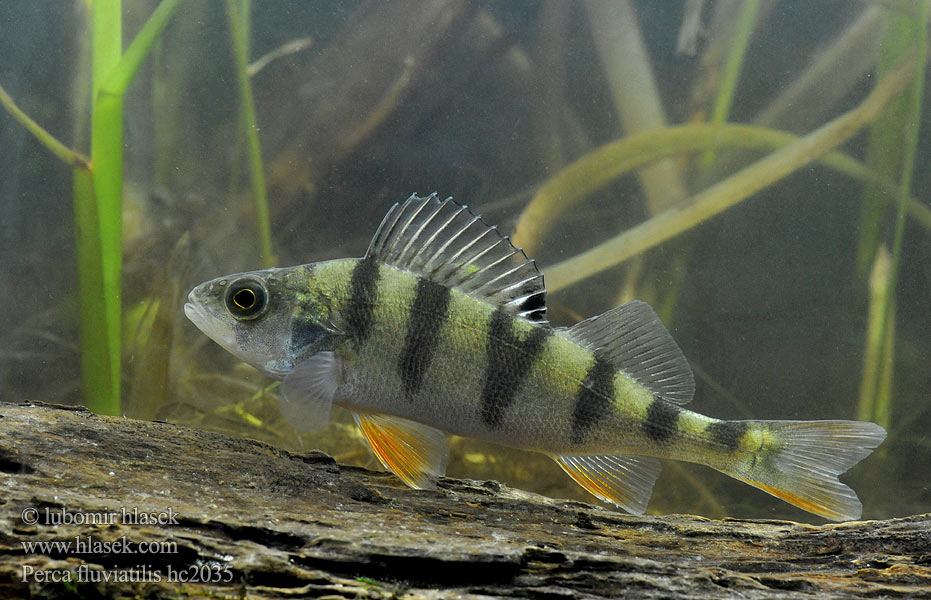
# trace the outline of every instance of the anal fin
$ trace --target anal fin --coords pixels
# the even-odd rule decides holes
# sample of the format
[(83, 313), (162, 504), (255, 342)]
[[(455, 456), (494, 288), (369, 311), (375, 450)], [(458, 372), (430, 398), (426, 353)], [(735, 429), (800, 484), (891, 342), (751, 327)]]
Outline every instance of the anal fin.
[(552, 457), (568, 475), (587, 491), (603, 501), (614, 504), (633, 514), (643, 514), (649, 501), (653, 486), (660, 472), (660, 462), (654, 458), (638, 456), (614, 455), (558, 455)]
[(449, 453), (448, 441), (445, 433), (437, 429), (399, 417), (375, 413), (353, 413), (354, 419), (375, 455), (384, 467), (396, 475), (410, 487), (418, 489), (435, 489), (437, 479), (445, 474)]

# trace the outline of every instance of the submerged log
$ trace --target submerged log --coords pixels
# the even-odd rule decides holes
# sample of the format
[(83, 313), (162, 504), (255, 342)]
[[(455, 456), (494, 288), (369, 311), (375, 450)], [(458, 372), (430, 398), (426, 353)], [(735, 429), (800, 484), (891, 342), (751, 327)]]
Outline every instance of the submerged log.
[(715, 598), (888, 597), (931, 598), (931, 514), (881, 521), (815, 526), (780, 521), (710, 520), (692, 516), (632, 516), (574, 501), (548, 499), (490, 482), (444, 479), (436, 491), (408, 490), (392, 475), (339, 465), (323, 453), (291, 453), (264, 444), (170, 424), (98, 416), (77, 408), (0, 403), (0, 597), (209, 597), (287, 598), (300, 597), (387, 598), (519, 597), (524, 598)]

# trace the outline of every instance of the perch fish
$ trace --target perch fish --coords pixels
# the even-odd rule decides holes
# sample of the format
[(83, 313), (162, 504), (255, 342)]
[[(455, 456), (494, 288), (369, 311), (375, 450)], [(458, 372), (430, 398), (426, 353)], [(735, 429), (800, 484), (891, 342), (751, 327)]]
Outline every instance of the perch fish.
[(885, 429), (873, 423), (849, 421), (718, 420), (683, 408), (694, 394), (694, 377), (683, 354), (648, 303), (633, 301), (566, 328), (551, 327), (547, 320), (543, 276), (531, 261), (494, 228), (451, 199), (440, 201), (434, 193), (424, 199), (415, 195), (389, 210), (363, 257), (229, 275), (203, 283), (191, 290), (184, 314), (204, 333), (240, 359), (281, 381), (281, 411), (294, 426), (313, 432), (326, 426), (333, 404), (348, 408), (379, 461), (412, 488), (431, 488), (444, 473), (448, 458), (448, 433), (548, 454), (572, 479), (597, 498), (637, 514), (645, 512), (663, 458), (705, 464), (815, 514), (839, 521), (859, 518), (862, 506), (854, 491), (837, 479), (885, 439)]

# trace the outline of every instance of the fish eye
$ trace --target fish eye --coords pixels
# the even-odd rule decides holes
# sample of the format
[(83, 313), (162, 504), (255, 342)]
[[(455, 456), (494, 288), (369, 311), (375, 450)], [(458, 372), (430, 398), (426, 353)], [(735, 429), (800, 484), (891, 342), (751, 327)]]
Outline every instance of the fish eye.
[(227, 290), (225, 298), (226, 307), (232, 316), (239, 320), (251, 320), (259, 317), (266, 311), (268, 304), (268, 297), (266, 289), (262, 283), (253, 279), (244, 279), (232, 283)]

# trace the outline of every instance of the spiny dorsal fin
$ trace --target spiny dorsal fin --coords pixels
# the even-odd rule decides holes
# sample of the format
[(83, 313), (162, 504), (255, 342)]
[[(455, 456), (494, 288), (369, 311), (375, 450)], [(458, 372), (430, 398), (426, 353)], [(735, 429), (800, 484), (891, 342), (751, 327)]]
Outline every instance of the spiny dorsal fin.
[(384, 263), (416, 274), (422, 277), (488, 302), (514, 315), (539, 323), (546, 323), (545, 289), (542, 275), (537, 269), (534, 261), (529, 259), (494, 227), (486, 224), (482, 219), (449, 198), (441, 202), (434, 193), (425, 198), (413, 195), (401, 204), (395, 204), (382, 221), (366, 253)]
[(578, 323), (565, 331), (569, 338), (606, 360), (663, 399), (681, 405), (691, 401), (695, 388), (693, 375), (685, 357), (654, 311), (647, 303), (635, 300)]

